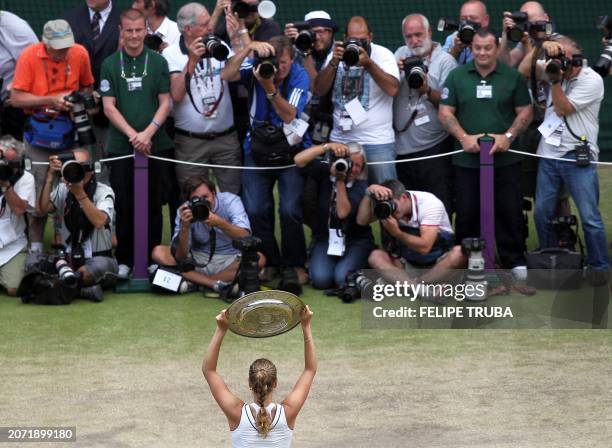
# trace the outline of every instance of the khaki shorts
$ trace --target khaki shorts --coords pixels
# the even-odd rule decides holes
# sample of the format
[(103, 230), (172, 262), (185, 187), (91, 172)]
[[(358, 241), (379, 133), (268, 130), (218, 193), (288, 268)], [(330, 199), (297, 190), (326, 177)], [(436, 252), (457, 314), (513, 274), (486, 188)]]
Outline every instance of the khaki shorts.
[(5, 264), (0, 267), (0, 285), (7, 289), (17, 289), (19, 286), (24, 276), (24, 270), (26, 258), (26, 252), (20, 252)]
[(191, 253), (196, 262), (201, 265), (208, 263), (205, 267), (196, 267), (196, 271), (197, 271), (207, 276), (212, 276), (224, 271), (233, 263), (240, 260), (240, 254), (214, 254), (209, 264), (208, 262), (209, 258), (209, 254), (204, 252), (194, 252)]

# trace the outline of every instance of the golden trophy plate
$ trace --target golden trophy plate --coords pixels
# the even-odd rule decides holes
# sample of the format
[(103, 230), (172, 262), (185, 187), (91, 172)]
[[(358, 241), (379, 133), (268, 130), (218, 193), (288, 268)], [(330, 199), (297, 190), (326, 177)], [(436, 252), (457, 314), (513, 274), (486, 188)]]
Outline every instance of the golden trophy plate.
[(258, 291), (244, 296), (234, 301), (228, 309), (229, 319), (229, 329), (238, 335), (255, 338), (261, 338), (275, 336), (289, 331), (299, 324), (304, 304), (299, 297), (288, 292), (275, 290), (267, 290), (265, 291)]

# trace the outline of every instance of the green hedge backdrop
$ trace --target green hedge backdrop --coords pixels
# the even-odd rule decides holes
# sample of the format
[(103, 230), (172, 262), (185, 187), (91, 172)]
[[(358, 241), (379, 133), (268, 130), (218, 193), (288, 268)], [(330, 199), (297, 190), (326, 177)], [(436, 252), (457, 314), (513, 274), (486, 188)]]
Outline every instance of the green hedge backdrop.
[[(441, 16), (457, 17), (461, 1), (454, 0), (414, 0), (410, 1), (392, 0), (371, 1), (363, 0), (278, 0), (276, 20), (283, 26), (286, 22), (303, 18), (306, 12), (316, 9), (324, 9), (336, 19), (342, 28), (347, 18), (353, 15), (362, 15), (368, 18), (374, 35), (375, 42), (384, 45), (393, 51), (403, 43), (401, 31), (401, 22), (404, 16), (410, 13), (419, 12), (427, 16), (434, 27)], [(602, 51), (601, 34), (595, 27), (595, 19), (601, 15), (612, 15), (612, 2), (601, 0), (590, 0), (579, 2), (568, 0), (556, 0), (543, 3), (555, 23), (558, 31), (574, 38), (582, 45), (591, 65)], [(11, 11), (27, 20), (37, 34), (41, 33), (43, 24), (50, 19), (61, 17), (63, 11), (83, 3), (86, 0), (0, 0), (0, 9)], [(608, 77), (605, 82), (607, 93), (600, 115), (601, 126), (599, 143), (602, 150), (602, 160), (612, 160), (612, 77)], [(488, 0), (487, 4), (493, 28), (501, 30), (501, 12), (517, 10), (523, 2), (514, 0)], [(171, 8), (170, 18), (175, 19), (176, 11), (188, 1), (170, 0)], [(132, 5), (130, 0), (113, 0), (123, 8)], [(211, 11), (214, 6), (215, 0), (202, 1)], [(434, 30), (434, 39), (439, 41), (443, 40), (443, 35)]]

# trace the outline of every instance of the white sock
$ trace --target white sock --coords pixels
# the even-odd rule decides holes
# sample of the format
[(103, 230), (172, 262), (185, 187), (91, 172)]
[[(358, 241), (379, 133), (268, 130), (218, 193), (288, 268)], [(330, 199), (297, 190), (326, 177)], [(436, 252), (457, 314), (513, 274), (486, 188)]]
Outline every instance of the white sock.
[(39, 253), (43, 251), (43, 243), (41, 242), (32, 242), (30, 246), (30, 248), (31, 252), (35, 252)]

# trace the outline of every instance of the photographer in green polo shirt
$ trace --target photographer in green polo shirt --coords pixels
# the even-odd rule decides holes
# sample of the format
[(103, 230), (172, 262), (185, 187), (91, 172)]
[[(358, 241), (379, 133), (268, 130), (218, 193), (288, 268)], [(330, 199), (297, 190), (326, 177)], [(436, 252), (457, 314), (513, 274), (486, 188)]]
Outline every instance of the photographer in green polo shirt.
[[(101, 71), (100, 91), (103, 97), (104, 111), (111, 124), (105, 150), (110, 156), (130, 154), (135, 150), (145, 155), (153, 154), (160, 157), (173, 158), (173, 143), (163, 126), (171, 107), (168, 63), (161, 55), (143, 46), (146, 30), (145, 18), (139, 10), (130, 9), (123, 12), (120, 17), (120, 35), (123, 49), (105, 59)], [(134, 205), (134, 160), (130, 158), (110, 162), (110, 183), (116, 195), (116, 225), (118, 242), (116, 257), (119, 264), (119, 278), (127, 278), (133, 265)], [(149, 178), (149, 251), (161, 243), (162, 223), (162, 193), (171, 189), (174, 166), (170, 163), (149, 159)]]
[(503, 268), (511, 269), (520, 280), (526, 274), (524, 254), (525, 250), (525, 234), (522, 213), (521, 174), (521, 157), (507, 152), (512, 141), (527, 128), (532, 119), (533, 112), (526, 84), (519, 72), (497, 61), (499, 42), (494, 32), (487, 28), (481, 28), (476, 34), (472, 43), (473, 61), (452, 71), (447, 78), (441, 97), (439, 118), (446, 130), (457, 139), (464, 152), (454, 156), (456, 224), (457, 241), (480, 235), (479, 204), (479, 139), (487, 134), (495, 140), (491, 152), (494, 156), (495, 172), (495, 203), (497, 251)]

